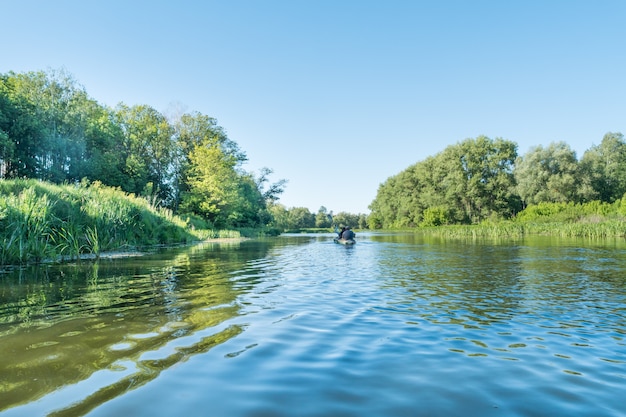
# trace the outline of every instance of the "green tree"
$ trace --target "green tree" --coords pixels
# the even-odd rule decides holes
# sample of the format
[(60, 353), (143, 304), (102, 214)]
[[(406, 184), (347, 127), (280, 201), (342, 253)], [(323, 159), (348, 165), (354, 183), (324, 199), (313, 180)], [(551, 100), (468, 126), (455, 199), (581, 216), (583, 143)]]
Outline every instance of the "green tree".
[(284, 188), (284, 179), (269, 185), (269, 177), (272, 172), (269, 168), (261, 169), (258, 176), (243, 170), (241, 166), (247, 159), (245, 153), (241, 151), (236, 143), (228, 138), (223, 129), (218, 125), (216, 120), (200, 113), (184, 114), (174, 122), (175, 140), (174, 162), (175, 182), (179, 191), (177, 201), (182, 209), (202, 215), (217, 226), (240, 227), (254, 227), (267, 225), (272, 220), (266, 204), (277, 201)]
[(17, 112), (8, 96), (3, 78), (0, 77), (0, 178), (6, 178), (8, 173), (12, 171), (12, 166), (15, 162), (14, 156), (15, 154), (15, 143), (11, 140), (10, 133), (12, 125), (11, 119), (13, 121)]
[(271, 217), (271, 225), (277, 229), (282, 231), (290, 229), (289, 222), (289, 213), (287, 209), (284, 205), (274, 202), (270, 202), (268, 205), (268, 211)]
[(449, 148), (457, 152), (460, 165), (460, 172), (455, 176), (460, 192), (460, 200), (466, 216), (475, 223), (492, 216), (510, 217), (515, 200), (514, 190), (515, 182), (513, 171), (514, 163), (517, 157), (517, 145), (513, 142), (498, 138), (494, 140), (481, 136), (473, 140), (466, 140), (457, 147)]
[(334, 224), (340, 227), (343, 226), (348, 226), (352, 228), (356, 228), (359, 227), (359, 215), (346, 212), (340, 212), (333, 216), (333, 220)]
[(182, 195), (188, 195), (190, 189), (189, 180), (190, 172), (193, 168), (191, 157), (192, 152), (198, 147), (218, 147), (223, 155), (233, 161), (233, 167), (238, 167), (247, 160), (245, 153), (240, 150), (236, 142), (229, 139), (223, 129), (217, 124), (217, 120), (197, 112), (184, 114), (172, 123), (174, 130), (173, 170), (174, 174), (174, 181), (177, 192), (175, 200), (175, 206), (181, 203)]
[(598, 198), (602, 201), (612, 203), (622, 198), (626, 192), (626, 143), (621, 133), (607, 133), (600, 144), (592, 147), (584, 153), (580, 163), (583, 174), (583, 185), (589, 184), (591, 192), (587, 193), (587, 200)]
[(5, 98), (3, 103), (4, 123), (4, 131), (8, 141), (3, 153), (4, 174), (5, 178), (19, 178), (24, 177), (41, 179), (45, 177), (44, 164), (47, 142), (43, 140), (46, 136), (44, 131), (44, 127), (38, 116), (39, 111), (35, 103), (37, 94), (32, 90), (29, 76), (16, 74), (11, 72), (0, 79), (0, 93)]
[(551, 143), (546, 149), (540, 145), (531, 149), (524, 156), (517, 158), (514, 175), (517, 181), (517, 191), (525, 205), (546, 202), (577, 202), (581, 199), (578, 191), (579, 179), (579, 168), (575, 152), (565, 142)]
[(284, 191), (287, 181), (288, 180), (282, 179), (270, 184), (266, 189), (266, 186), (269, 182), (269, 176), (274, 172), (269, 168), (265, 167), (261, 169), (258, 177), (255, 177), (255, 181), (258, 189), (262, 194), (263, 200), (267, 203), (272, 203), (278, 201), (279, 197)]
[(333, 217), (332, 212), (328, 212), (327, 207), (321, 206), (315, 216), (315, 228), (327, 228), (332, 226), (332, 221)]
[[(100, 180), (106, 184), (111, 184), (110, 179), (115, 179), (113, 185), (118, 185), (124, 182), (116, 173), (116, 161), (120, 160), (117, 148), (110, 140), (104, 143), (98, 138), (104, 135), (101, 128), (103, 118), (111, 123), (110, 112), (88, 97), (86, 91), (66, 71), (51, 71), (20, 74), (11, 73), (0, 77), (0, 110), (5, 116), (2, 129), (5, 133), (9, 144), (1, 149), (4, 168), (4, 174), (7, 178), (24, 177), (43, 179), (55, 182), (77, 181), (84, 177)], [(101, 153), (109, 156), (106, 160), (100, 161), (98, 157)]]
[(303, 207), (293, 207), (288, 210), (288, 229), (294, 229), (313, 228), (315, 225), (315, 217), (307, 208)]
[(203, 144), (194, 148), (189, 154), (190, 167), (187, 180), (188, 190), (182, 197), (181, 208), (186, 211), (201, 215), (218, 227), (224, 227), (230, 225), (231, 218), (231, 211), (238, 198), (238, 182), (239, 178), (235, 167), (237, 162), (233, 155), (226, 155), (220, 147), (213, 146), (208, 139)]
[(368, 219), (368, 215), (364, 214), (365, 213), (360, 213), (358, 216), (358, 228), (361, 229), (368, 229), (369, 227)]
[(394, 228), (447, 223), (464, 223), (477, 222), (489, 217), (510, 217), (519, 207), (519, 200), (514, 192), (515, 180), (513, 173), (513, 166), (517, 153), (517, 145), (513, 142), (498, 138), (494, 140), (483, 136), (473, 139), (468, 139), (458, 144), (447, 147), (443, 152), (428, 158), (409, 167), (380, 185), (375, 199), (370, 206), (371, 211), (370, 220), (372, 227)]
[(172, 179), (173, 137), (174, 131), (163, 115), (148, 105), (139, 105), (131, 107), (119, 104), (116, 113), (117, 121), (124, 134), (125, 172), (128, 181), (124, 190), (138, 194), (140, 194), (145, 190), (148, 183), (152, 183), (155, 195), (161, 205), (171, 205), (173, 196)]
[(19, 97), (22, 102), (28, 103), (39, 126), (35, 158), (37, 159), (39, 171), (36, 177), (57, 183), (76, 180), (80, 178), (84, 155), (84, 119), (81, 106), (87, 97), (84, 87), (80, 86), (67, 71), (50, 71), (46, 72), (34, 72), (13, 75), (13, 86), (14, 94)]
[(93, 181), (97, 180), (106, 185), (117, 187), (130, 191), (125, 171), (126, 167), (126, 161), (124, 157), (126, 153), (124, 136), (121, 126), (116, 123), (115, 112), (92, 101), (87, 101), (84, 107), (86, 123), (85, 130), (85, 153), (84, 166), (81, 175)]

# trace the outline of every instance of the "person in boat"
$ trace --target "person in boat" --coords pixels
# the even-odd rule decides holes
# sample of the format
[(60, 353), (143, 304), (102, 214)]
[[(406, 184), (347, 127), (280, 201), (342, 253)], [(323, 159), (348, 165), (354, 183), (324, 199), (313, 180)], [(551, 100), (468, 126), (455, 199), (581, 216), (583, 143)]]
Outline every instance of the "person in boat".
[(343, 225), (341, 229), (338, 233), (338, 238), (341, 239), (344, 231), (346, 230), (346, 227), (344, 226)]
[(355, 233), (351, 230), (349, 226), (347, 226), (342, 232), (341, 234), (341, 238), (345, 240), (350, 240), (354, 239), (355, 235)]

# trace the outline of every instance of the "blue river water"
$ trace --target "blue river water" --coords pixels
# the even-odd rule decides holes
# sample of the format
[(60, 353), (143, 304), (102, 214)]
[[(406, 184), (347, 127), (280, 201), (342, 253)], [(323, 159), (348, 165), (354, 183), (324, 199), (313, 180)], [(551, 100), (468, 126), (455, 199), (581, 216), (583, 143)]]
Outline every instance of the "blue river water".
[(288, 235), (272, 239), (203, 244), (192, 247), (169, 249), (145, 256), (23, 268), (0, 273), (0, 416), (305, 416), (626, 416), (626, 243), (541, 238), (505, 241), (442, 240), (418, 235), (361, 233), (352, 247), (333, 244), (332, 235)]

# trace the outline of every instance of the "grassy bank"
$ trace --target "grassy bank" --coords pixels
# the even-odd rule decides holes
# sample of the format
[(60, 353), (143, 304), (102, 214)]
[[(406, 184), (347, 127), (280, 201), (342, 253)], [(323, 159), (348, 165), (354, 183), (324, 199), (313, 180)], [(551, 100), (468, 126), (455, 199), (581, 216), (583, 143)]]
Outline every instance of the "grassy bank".
[(613, 220), (596, 223), (560, 223), (556, 222), (538, 223), (529, 223), (509, 222), (487, 223), (476, 225), (454, 225), (423, 228), (418, 231), (442, 237), (459, 238), (496, 238), (509, 237), (516, 238), (533, 235), (547, 235), (561, 237), (580, 237), (596, 239), (605, 238), (626, 238), (626, 222)]
[(532, 235), (547, 235), (561, 237), (578, 237), (595, 239), (612, 238), (626, 238), (626, 198), (611, 204), (596, 201), (582, 204), (566, 203), (543, 203), (527, 207), (514, 220), (502, 221), (486, 221), (477, 225), (453, 225), (422, 228), (422, 232), (443, 237), (491, 238), (508, 237), (522, 237)]
[(203, 227), (202, 221), (186, 219), (173, 215), (171, 211), (154, 207), (145, 199), (97, 183), (76, 185), (55, 185), (35, 180), (0, 180), (0, 265), (38, 262), (47, 259), (77, 258), (82, 254), (99, 254), (105, 251), (127, 250), (152, 246), (186, 243), (210, 238), (239, 237), (239, 231), (216, 231)]

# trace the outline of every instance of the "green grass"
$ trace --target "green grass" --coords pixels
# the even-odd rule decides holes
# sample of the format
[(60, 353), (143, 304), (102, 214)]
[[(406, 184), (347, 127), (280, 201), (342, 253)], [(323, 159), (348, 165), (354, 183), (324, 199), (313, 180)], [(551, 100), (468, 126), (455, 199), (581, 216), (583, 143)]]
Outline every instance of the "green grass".
[(548, 222), (532, 223), (503, 222), (495, 224), (487, 224), (432, 227), (417, 229), (421, 232), (442, 237), (457, 238), (517, 238), (534, 235), (545, 235), (563, 237), (580, 237), (597, 239), (602, 238), (626, 238), (626, 222), (613, 220), (599, 223), (552, 223)]
[(75, 259), (84, 254), (90, 253), (99, 256), (102, 252), (160, 245), (187, 243), (210, 238), (241, 237), (239, 231), (214, 231), (199, 219), (190, 220), (173, 214), (170, 210), (155, 207), (147, 200), (98, 183), (73, 185), (56, 185), (35, 180), (0, 180), (0, 265), (40, 262), (45, 259)]
[(445, 238), (518, 238), (535, 235), (546, 235), (560, 237), (575, 237), (595, 239), (620, 238), (626, 238), (626, 197), (612, 204), (595, 201), (582, 204), (568, 203), (545, 203), (529, 206), (512, 220), (488, 221), (473, 225), (452, 225), (421, 227), (412, 231)]

